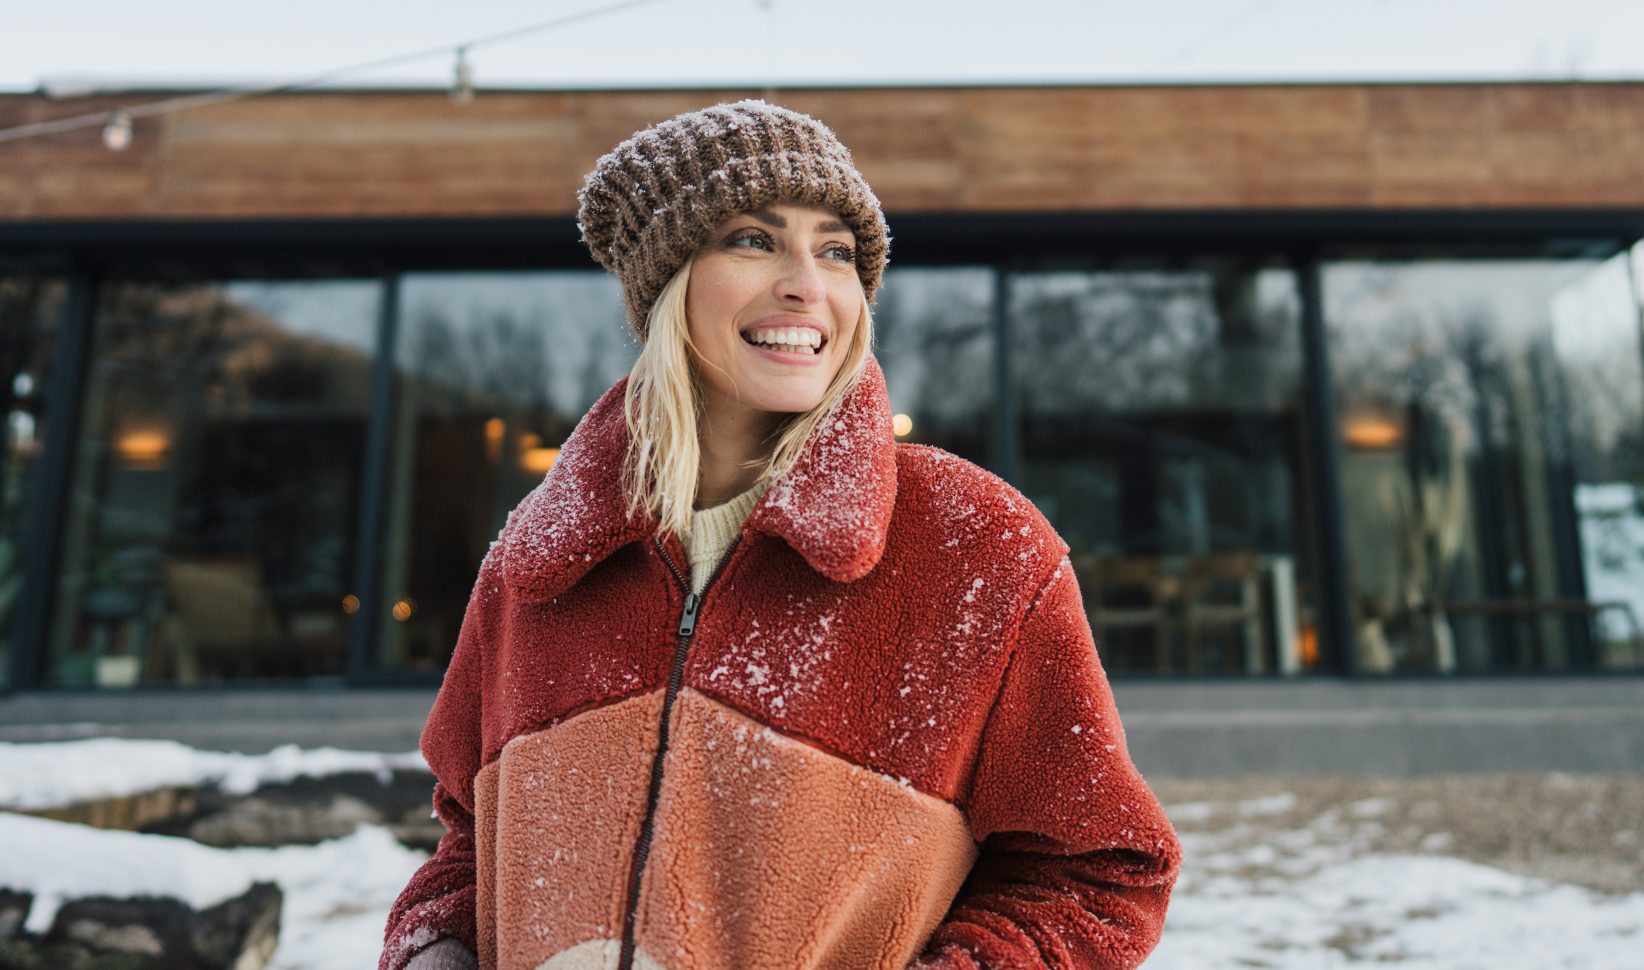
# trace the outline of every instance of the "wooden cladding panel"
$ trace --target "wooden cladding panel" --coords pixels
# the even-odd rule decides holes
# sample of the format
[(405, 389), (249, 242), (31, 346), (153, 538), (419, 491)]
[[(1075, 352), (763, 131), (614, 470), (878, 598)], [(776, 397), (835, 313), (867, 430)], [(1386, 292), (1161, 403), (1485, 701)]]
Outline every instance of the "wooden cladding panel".
[[(782, 91), (781, 102), (820, 117), (838, 131), (887, 208), (895, 212), (1459, 207), (1644, 206), (1644, 84), (1224, 86), (1220, 87), (855, 89)], [(553, 215), (572, 214), (582, 178), (598, 157), (640, 127), (677, 112), (759, 91), (481, 93), (470, 105), (455, 105), (441, 93), (321, 93), (265, 97), (138, 120), (132, 148), (117, 154), (103, 149), (96, 129), (0, 144), (0, 219)], [(137, 96), (54, 101), (36, 96), (0, 96), (0, 124), (11, 125), (155, 100)]]

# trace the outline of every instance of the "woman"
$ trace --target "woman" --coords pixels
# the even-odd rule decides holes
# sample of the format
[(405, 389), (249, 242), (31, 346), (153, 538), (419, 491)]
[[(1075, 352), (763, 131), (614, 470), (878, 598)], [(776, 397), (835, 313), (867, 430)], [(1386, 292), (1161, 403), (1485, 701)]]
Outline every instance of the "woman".
[(580, 196), (579, 224), (595, 259), (617, 275), (643, 348), (631, 374), (607, 392), (576, 427), (547, 478), (512, 514), (482, 564), (451, 663), (421, 739), (447, 834), (393, 906), (380, 968), (870, 968), (1132, 967), (1155, 946), (1180, 858), (1174, 832), (1130, 760), (1061, 539), (1027, 500), (996, 477), (937, 449), (894, 442), (883, 374), (872, 356), (870, 304), (886, 262), (887, 232), (877, 200), (834, 135), (814, 118), (751, 100), (682, 115), (639, 132), (597, 163)]

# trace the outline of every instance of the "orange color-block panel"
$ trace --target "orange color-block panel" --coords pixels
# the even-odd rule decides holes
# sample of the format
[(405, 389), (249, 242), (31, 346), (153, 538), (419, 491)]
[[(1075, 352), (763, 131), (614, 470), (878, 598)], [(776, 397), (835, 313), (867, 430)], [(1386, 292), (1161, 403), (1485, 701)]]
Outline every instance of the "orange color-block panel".
[(595, 940), (620, 939), (632, 855), (642, 822), (663, 697), (659, 691), (583, 713), (559, 725), (517, 738), (504, 747), (495, 765), (496, 786), (476, 786), (477, 819), (495, 814), (495, 831), (480, 842), (479, 884), (494, 881), (492, 926), (479, 928), (480, 939), (496, 941), (494, 959), (481, 965), (499, 970), (535, 970), (560, 953)]
[[(495, 883), (495, 851), (496, 847), (495, 816), (491, 811), (482, 811), (474, 818), (476, 867), (476, 944), (482, 967), (495, 967), (497, 949)], [(494, 761), (482, 768), (474, 780), (474, 796), (476, 804), (484, 806), (495, 806), (497, 802), (500, 761)]]
[(940, 921), (976, 859), (977, 850), (963, 814), (950, 803), (781, 734), (701, 694), (688, 690), (679, 694), (654, 843), (641, 892), (637, 937), (641, 950), (667, 970), (737, 967), (832, 968), (843, 970), (905, 967)]

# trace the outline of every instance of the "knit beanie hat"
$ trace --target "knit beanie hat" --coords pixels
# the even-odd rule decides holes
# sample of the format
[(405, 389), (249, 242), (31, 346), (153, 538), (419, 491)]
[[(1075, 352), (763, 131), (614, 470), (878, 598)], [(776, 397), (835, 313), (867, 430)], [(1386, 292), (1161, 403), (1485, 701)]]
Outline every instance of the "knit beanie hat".
[(745, 100), (681, 114), (635, 133), (598, 161), (579, 192), (578, 225), (595, 261), (619, 277), (630, 324), (643, 339), (651, 305), (688, 256), (705, 243), (718, 224), (735, 214), (779, 202), (818, 206), (835, 211), (856, 236), (856, 269), (868, 299), (873, 300), (887, 260), (889, 234), (879, 202), (832, 131), (815, 118), (758, 100)]

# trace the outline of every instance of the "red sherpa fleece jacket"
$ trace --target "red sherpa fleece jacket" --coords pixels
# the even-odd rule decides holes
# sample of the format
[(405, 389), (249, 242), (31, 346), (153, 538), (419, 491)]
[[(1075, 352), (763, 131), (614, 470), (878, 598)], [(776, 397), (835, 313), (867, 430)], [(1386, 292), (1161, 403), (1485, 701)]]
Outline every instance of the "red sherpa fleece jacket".
[(620, 381), (584, 416), (543, 483), (515, 509), (482, 564), (449, 668), (422, 735), (422, 749), (437, 778), (433, 805), (449, 832), (392, 907), (380, 970), (399, 970), (419, 949), (450, 935), (477, 949), (483, 968), (931, 968), (1136, 967), (1157, 943), (1181, 854), (1172, 826), (1133, 765), (1063, 543), (1025, 497), (991, 474), (935, 448), (894, 442), (883, 372), (871, 358), (864, 375), (792, 469), (762, 495), (700, 598), (687, 595), (688, 568), (680, 539), (625, 516), (617, 477), (627, 442)]

